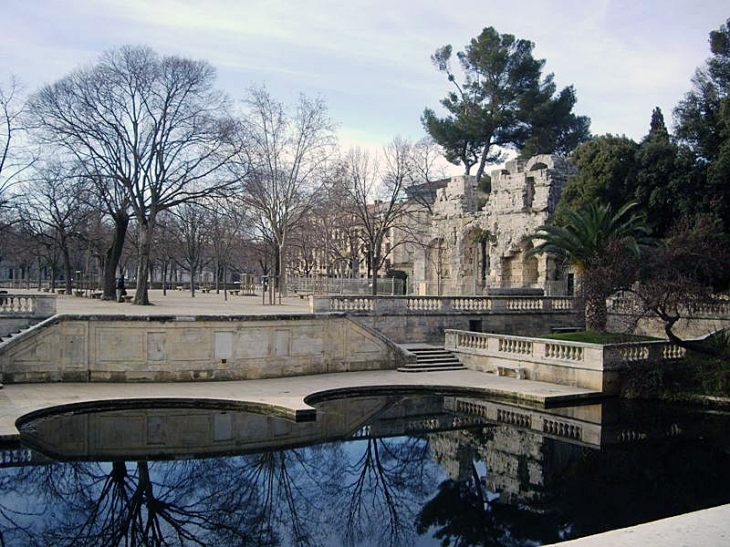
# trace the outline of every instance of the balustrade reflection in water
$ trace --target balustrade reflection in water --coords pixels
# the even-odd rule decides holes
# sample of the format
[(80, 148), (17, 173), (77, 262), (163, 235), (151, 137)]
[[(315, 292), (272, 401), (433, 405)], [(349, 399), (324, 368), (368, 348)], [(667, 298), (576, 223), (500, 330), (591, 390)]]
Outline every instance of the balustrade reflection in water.
[(36, 450), (14, 447), (0, 468), (0, 532), (7, 545), (431, 545), (441, 542), (464, 545), (539, 544), (630, 525), (730, 501), (730, 454), (726, 438), (713, 438), (713, 433), (728, 431), (727, 417), (612, 402), (548, 410), (448, 394), (416, 395), (394, 393), (319, 401), (315, 420), (298, 421), (239, 408), (185, 406), (98, 410), (80, 409), (55, 415), (40, 415), (21, 424), (22, 440)]

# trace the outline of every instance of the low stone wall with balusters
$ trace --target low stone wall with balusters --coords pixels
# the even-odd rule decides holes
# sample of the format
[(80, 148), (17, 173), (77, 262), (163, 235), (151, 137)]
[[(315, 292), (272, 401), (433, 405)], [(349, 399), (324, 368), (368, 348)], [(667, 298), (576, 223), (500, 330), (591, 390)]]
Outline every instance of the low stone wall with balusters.
[(56, 295), (48, 295), (0, 293), (0, 338), (18, 330), (26, 328), (33, 323), (53, 316), (56, 312)]
[[(730, 328), (730, 300), (720, 301), (713, 304), (698, 304), (691, 310), (682, 311), (683, 318), (674, 325), (673, 330), (679, 337), (688, 339), (705, 337), (710, 334), (719, 330)], [(660, 337), (665, 337), (664, 323), (658, 319), (650, 317), (641, 318), (637, 321), (638, 312), (636, 302), (629, 296), (617, 296), (610, 299), (608, 303), (608, 327), (611, 332), (630, 332), (641, 335)]]
[(619, 394), (621, 370), (633, 363), (665, 362), (676, 361), (684, 357), (684, 350), (668, 342), (661, 341), (603, 345), (561, 341), (548, 339), (448, 330), (445, 337), (445, 348), (458, 354), (459, 359), (470, 369), (508, 375), (534, 380), (598, 390), (608, 395)]
[(310, 309), (311, 313), (343, 312), (355, 317), (361, 323), (385, 334), (396, 343), (423, 342), (442, 343), (446, 329), (475, 330), (522, 335), (546, 334), (553, 327), (567, 327), (580, 326), (583, 320), (581, 314), (574, 312), (574, 301), (571, 297), (461, 296), (367, 296), (349, 295), (345, 296), (310, 296)]

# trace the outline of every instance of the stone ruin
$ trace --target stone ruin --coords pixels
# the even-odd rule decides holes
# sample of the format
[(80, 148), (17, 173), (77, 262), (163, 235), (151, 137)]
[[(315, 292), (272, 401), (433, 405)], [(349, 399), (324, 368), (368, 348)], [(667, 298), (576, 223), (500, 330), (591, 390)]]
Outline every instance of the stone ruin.
[(572, 287), (570, 275), (563, 272), (563, 267), (552, 258), (544, 255), (526, 256), (527, 251), (533, 247), (530, 237), (553, 213), (567, 179), (577, 171), (567, 158), (550, 155), (539, 155), (526, 160), (509, 160), (504, 167), (491, 173), (491, 193), (483, 194), (478, 190), (476, 178), (472, 176), (455, 176), (435, 192), (430, 214), (419, 220), (418, 243), (403, 245), (393, 257), (392, 268), (405, 271), (409, 276), (411, 291), (424, 295), (472, 295), (510, 293), (559, 295), (570, 294)]

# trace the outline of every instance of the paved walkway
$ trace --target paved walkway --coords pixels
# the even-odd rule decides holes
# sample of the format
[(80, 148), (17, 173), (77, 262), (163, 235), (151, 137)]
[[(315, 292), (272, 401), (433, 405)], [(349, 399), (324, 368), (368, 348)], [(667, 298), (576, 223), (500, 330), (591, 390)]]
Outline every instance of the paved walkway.
[[(168, 290), (165, 296), (161, 290), (153, 290), (149, 292), (150, 306), (139, 306), (128, 303), (120, 303), (66, 295), (57, 297), (57, 313), (148, 315), (257, 315), (300, 314), (309, 313), (309, 301), (295, 296), (283, 298), (281, 305), (263, 305), (262, 296), (241, 296), (228, 294), (227, 301), (224, 294), (204, 293), (197, 291), (192, 298), (189, 291)], [(37, 292), (35, 291), (13, 291), (11, 292)]]
[(660, 520), (636, 526), (595, 535), (556, 544), (562, 547), (645, 547), (649, 546), (666, 547), (727, 547), (730, 543), (730, 504)]
[(132, 383), (68, 383), (8, 384), (0, 392), (0, 439), (13, 439), (18, 433), (15, 424), (17, 418), (35, 410), (70, 404), (119, 399), (163, 399), (212, 400), (268, 404), (292, 416), (311, 411), (311, 407), (304, 402), (308, 396), (334, 390), (348, 390), (378, 387), (421, 388), (473, 390), (483, 395), (540, 406), (558, 403), (562, 400), (596, 396), (596, 392), (584, 389), (498, 376), (469, 370), (421, 373), (405, 373), (394, 371), (357, 372), (288, 377), (275, 379), (211, 382)]

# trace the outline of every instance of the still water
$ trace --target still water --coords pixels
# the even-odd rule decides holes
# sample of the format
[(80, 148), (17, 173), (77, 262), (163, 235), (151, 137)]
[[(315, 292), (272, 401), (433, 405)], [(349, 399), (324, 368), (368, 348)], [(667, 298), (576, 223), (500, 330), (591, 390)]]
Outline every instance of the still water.
[(540, 409), (445, 394), (417, 395), (390, 394), (355, 397), (318, 402), (316, 416), (302, 422), (261, 413), (261, 409), (171, 406), (72, 412), (35, 418), (21, 425), (22, 446), (4, 449), (0, 480), (0, 544), (14, 546), (221, 545), (280, 546), (538, 545), (573, 538), (730, 502), (729, 415), (614, 402), (556, 409)]

